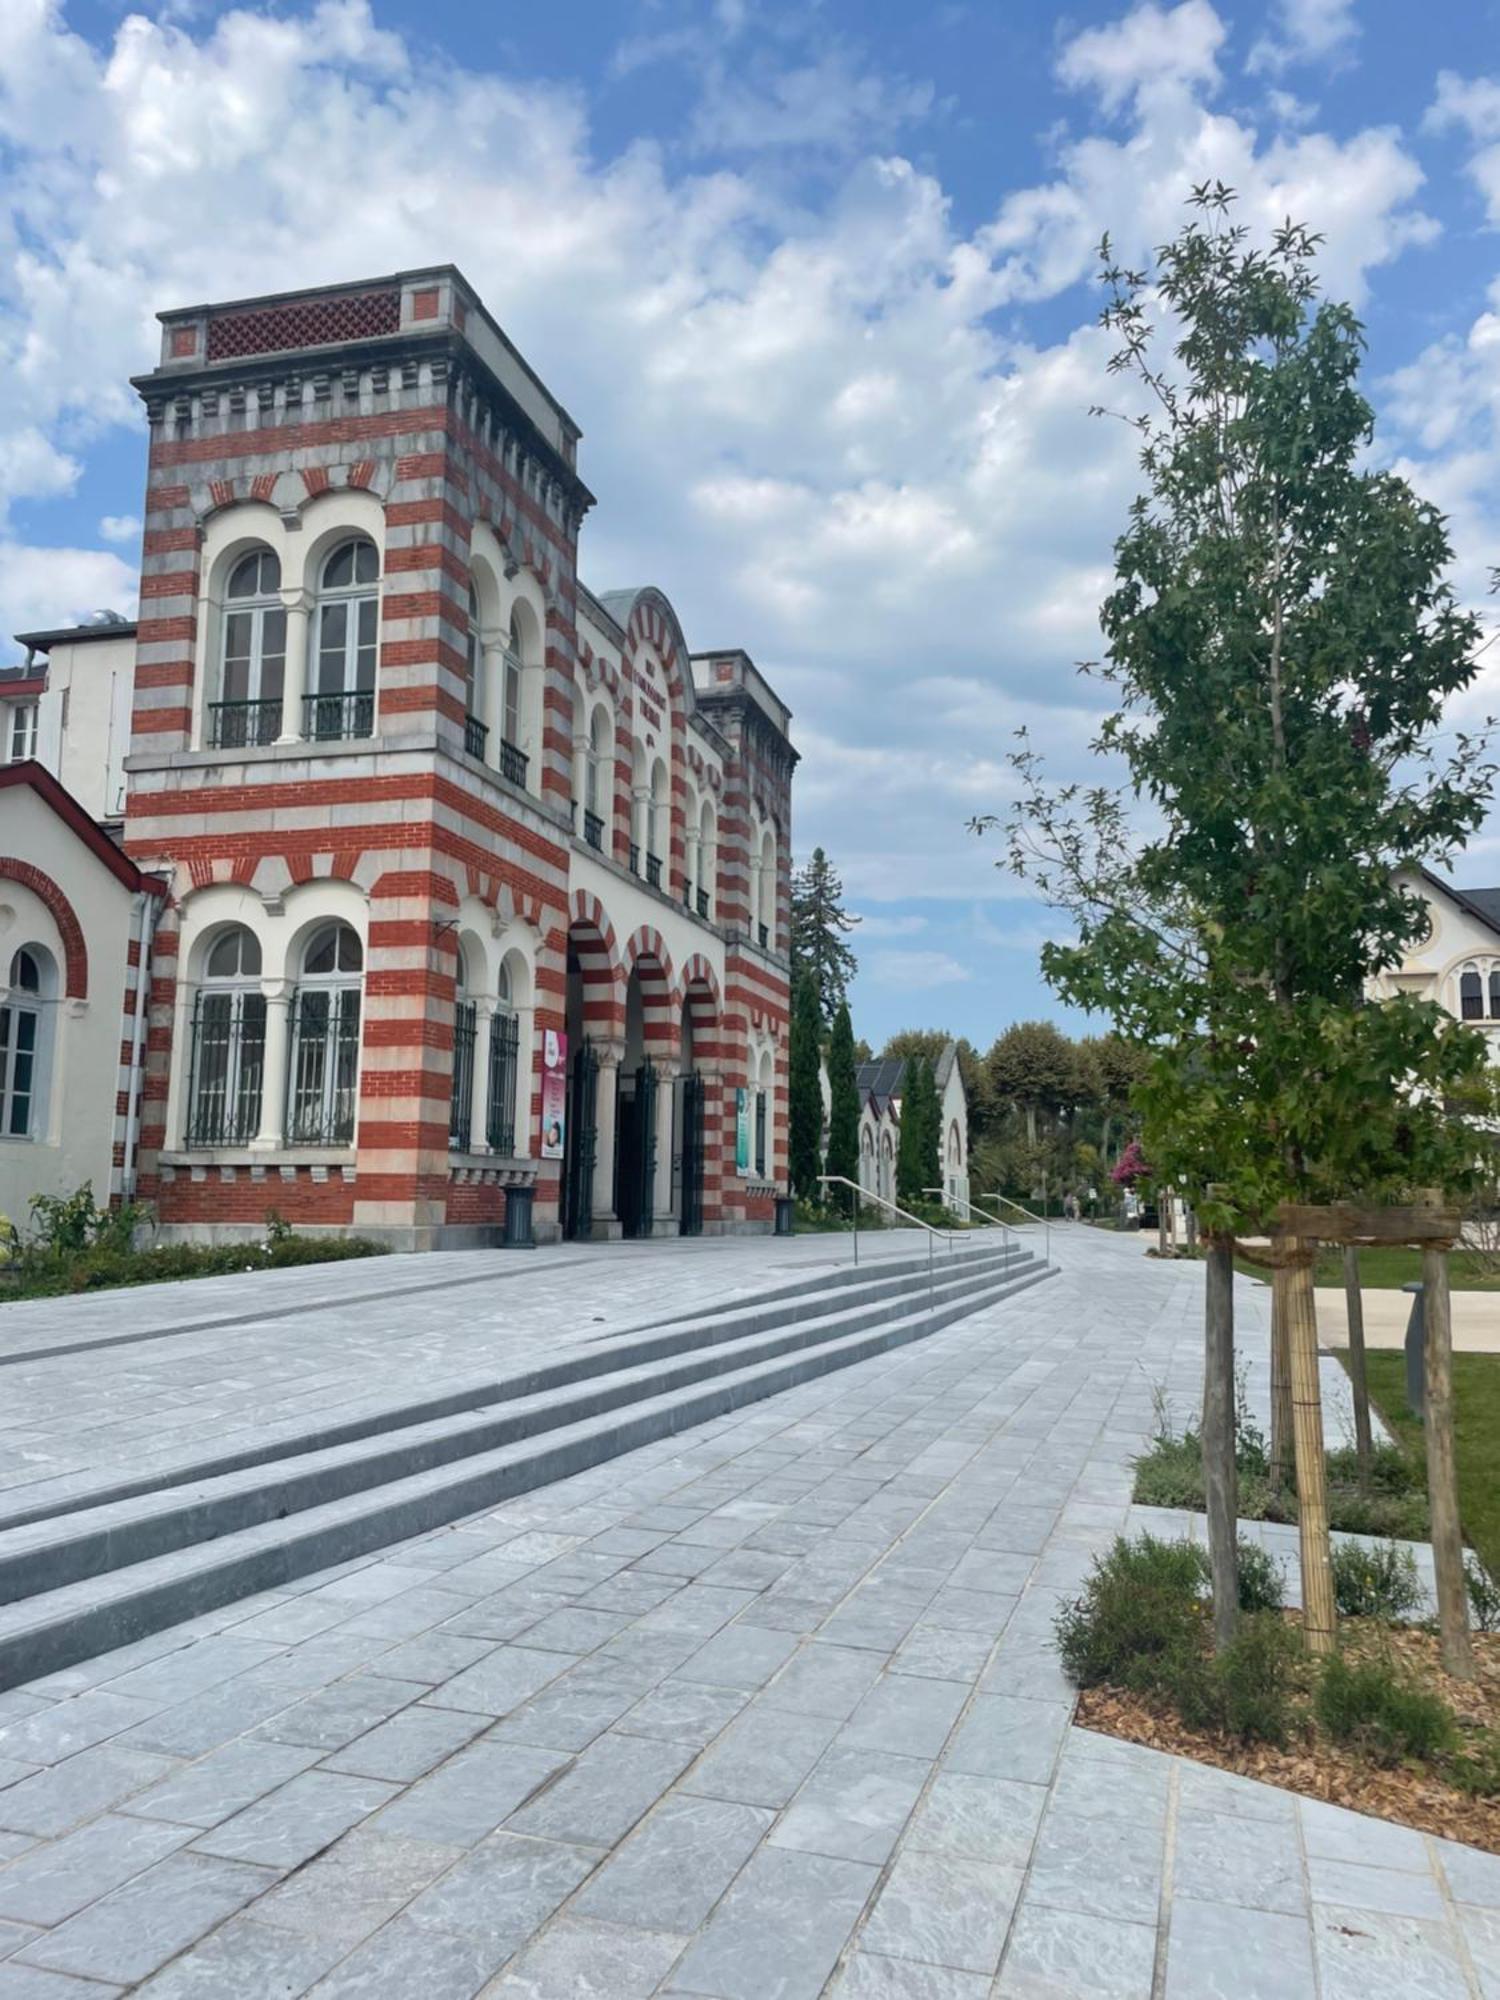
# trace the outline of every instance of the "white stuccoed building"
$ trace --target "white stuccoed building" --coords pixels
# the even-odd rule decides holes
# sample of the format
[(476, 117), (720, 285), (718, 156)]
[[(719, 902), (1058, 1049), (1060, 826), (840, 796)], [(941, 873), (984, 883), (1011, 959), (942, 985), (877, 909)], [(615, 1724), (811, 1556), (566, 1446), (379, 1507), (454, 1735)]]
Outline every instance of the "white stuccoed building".
[(1446, 1011), (1485, 1032), (1493, 1060), (1500, 1060), (1500, 887), (1461, 889), (1425, 869), (1404, 871), (1398, 879), (1427, 903), (1431, 929), (1423, 941), (1411, 947), (1400, 966), (1385, 973), (1372, 983), (1373, 997), (1384, 998), (1403, 993), (1437, 1001)]

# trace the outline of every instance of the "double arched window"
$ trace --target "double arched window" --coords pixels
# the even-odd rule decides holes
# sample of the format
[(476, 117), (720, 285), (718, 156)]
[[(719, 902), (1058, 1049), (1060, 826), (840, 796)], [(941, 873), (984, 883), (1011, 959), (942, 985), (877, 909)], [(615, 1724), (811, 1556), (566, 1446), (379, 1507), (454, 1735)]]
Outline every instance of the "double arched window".
[(358, 738), (373, 735), (378, 637), (378, 555), (372, 542), (357, 536), (337, 545), (324, 560), (319, 577), (315, 625), (313, 690), (307, 697), (306, 735), (315, 740)]
[(455, 1017), (450, 1102), (450, 1149), (466, 1153), (481, 1143), (490, 1151), (509, 1156), (515, 1154), (521, 1037), (516, 976), (509, 955), (497, 970), (494, 996), (482, 996), (485, 974), (482, 962), (471, 963), (468, 949), (461, 949), (455, 987)]
[(287, 1110), (288, 1143), (321, 1146), (347, 1145), (353, 1142), (356, 1116), (363, 954), (361, 940), (349, 924), (334, 921), (317, 928), (305, 946), (292, 1007), (290, 1073)]
[(1481, 963), (1469, 962), (1460, 971), (1458, 984), (1460, 1016), (1467, 1021), (1500, 1020), (1500, 963), (1489, 962), (1487, 971)]
[(205, 956), (202, 983), (195, 997), (188, 1102), (187, 1144), (206, 1147), (245, 1144), (257, 1135), (261, 1115), (265, 1058), (266, 1004), (260, 983), (262, 956), (258, 938), (242, 924), (222, 930)]
[(214, 747), (235, 748), (273, 743), (281, 732), (282, 702), (286, 667), (286, 613), (280, 598), (281, 572), (278, 556), (269, 548), (257, 547), (241, 557), (231, 571), (225, 591), (222, 630), (219, 700), (210, 704), (210, 742)]
[(0, 1138), (29, 1140), (44, 1130), (49, 1004), (55, 993), (55, 969), (50, 955), (42, 947), (27, 945), (17, 950), (10, 961), (7, 992), (0, 1007)]

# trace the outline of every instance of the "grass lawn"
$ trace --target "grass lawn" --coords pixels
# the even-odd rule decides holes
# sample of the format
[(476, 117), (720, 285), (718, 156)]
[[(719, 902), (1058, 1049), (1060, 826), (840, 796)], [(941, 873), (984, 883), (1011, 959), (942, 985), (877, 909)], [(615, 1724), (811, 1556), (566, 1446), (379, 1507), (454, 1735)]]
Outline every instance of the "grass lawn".
[[(1461, 1518), (1464, 1534), (1493, 1576), (1500, 1576), (1500, 1355), (1455, 1354), (1453, 1358), (1456, 1448)], [(1420, 1458), (1425, 1454), (1424, 1431), (1407, 1404), (1404, 1379), (1405, 1355), (1395, 1351), (1370, 1351), (1366, 1357), (1371, 1397), (1397, 1437)]]
[[(1362, 1286), (1366, 1289), (1398, 1289), (1404, 1284), (1421, 1278), (1421, 1251), (1401, 1246), (1364, 1247), (1359, 1252)], [(1465, 1252), (1455, 1251), (1450, 1260), (1450, 1289), (1455, 1290), (1500, 1290), (1500, 1273), (1487, 1273)], [(1314, 1271), (1314, 1284), (1320, 1287), (1342, 1287), (1344, 1280), (1341, 1249), (1322, 1247)], [(1237, 1257), (1235, 1268), (1243, 1274), (1268, 1283), (1269, 1271)]]

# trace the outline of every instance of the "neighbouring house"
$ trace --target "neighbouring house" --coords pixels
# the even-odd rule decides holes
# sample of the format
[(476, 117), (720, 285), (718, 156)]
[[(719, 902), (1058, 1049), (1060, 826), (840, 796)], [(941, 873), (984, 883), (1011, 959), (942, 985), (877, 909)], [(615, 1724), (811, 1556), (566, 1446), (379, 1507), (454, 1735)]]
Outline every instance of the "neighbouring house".
[(1405, 993), (1438, 1002), (1447, 1012), (1483, 1030), (1490, 1045), (1492, 1058), (1500, 1061), (1500, 888), (1459, 888), (1424, 868), (1403, 871), (1398, 879), (1425, 900), (1431, 924), (1426, 937), (1410, 949), (1400, 965), (1379, 976), (1371, 985), (1376, 998)]
[[(591, 593), (578, 577), (579, 530), (594, 499), (578, 473), (579, 429), (452, 265), (357, 283), (164, 312), (160, 364), (136, 380), (148, 428), (140, 619), (20, 635), (26, 662), (0, 677), (1, 883), (10, 974), (0, 1179), (12, 1209), (33, 1191), (83, 1181), (150, 1200), (166, 1237), (213, 1240), (260, 1233), (271, 1208), (299, 1227), (361, 1231), (411, 1249), (493, 1241), (516, 1189), (531, 1190), (540, 1237), (768, 1229), (785, 1168), (791, 716), (744, 650), (691, 651), (667, 596), (652, 586)], [(135, 964), (144, 955), (148, 1014), (134, 1012)]]
[[(896, 1167), (902, 1098), (907, 1068), (905, 1059), (882, 1058), (857, 1066), (856, 1079), (861, 1105), (859, 1136), (860, 1186), (881, 1200), (896, 1201)], [(955, 1042), (947, 1042), (934, 1069), (942, 1116), (940, 1146), (944, 1202), (960, 1214), (970, 1200), (967, 1102)], [(825, 1063), (821, 1078), (826, 1120), (829, 1090)]]

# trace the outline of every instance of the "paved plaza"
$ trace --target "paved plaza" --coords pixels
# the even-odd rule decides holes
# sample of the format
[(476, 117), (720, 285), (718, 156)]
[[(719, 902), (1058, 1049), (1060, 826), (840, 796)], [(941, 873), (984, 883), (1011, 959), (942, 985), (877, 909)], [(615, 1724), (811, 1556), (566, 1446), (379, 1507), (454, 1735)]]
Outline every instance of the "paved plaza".
[[(1049, 1638), (1055, 1604), (1129, 1516), (1130, 1460), (1150, 1431), (1158, 1382), (1186, 1417), (1197, 1397), (1202, 1271), (1147, 1260), (1138, 1241), (1080, 1227), (1053, 1232), (1062, 1277), (946, 1329), (377, 1555), (232, 1606), (0, 1697), (0, 2000), (94, 2000), (128, 1991), (166, 2000), (367, 1996), (742, 2000), (1150, 2000), (1408, 2000), (1500, 1994), (1500, 1860), (1076, 1728)], [(370, 1395), (434, 1369), (462, 1374), (763, 1285), (848, 1246), (804, 1239), (539, 1254), (519, 1283), (502, 1257), (405, 1259), (5, 1310), (0, 1320), (6, 1438), (25, 1440), (33, 1478), (66, 1478), (159, 1440), (161, 1427), (230, 1424), (276, 1399)], [(1264, 1350), (1265, 1293), (1238, 1286), (1246, 1347)]]

